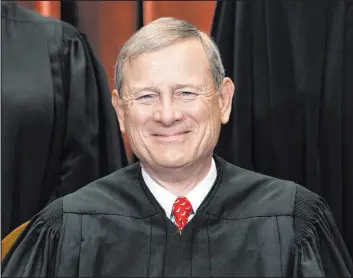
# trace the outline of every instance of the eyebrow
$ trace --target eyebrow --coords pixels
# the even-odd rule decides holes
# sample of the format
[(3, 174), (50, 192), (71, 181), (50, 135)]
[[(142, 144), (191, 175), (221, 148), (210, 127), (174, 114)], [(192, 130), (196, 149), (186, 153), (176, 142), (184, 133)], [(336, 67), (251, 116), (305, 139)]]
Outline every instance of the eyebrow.
[(159, 88), (154, 86), (147, 86), (145, 87), (140, 87), (134, 88), (130, 91), (132, 91), (132, 94), (137, 94), (143, 91), (151, 91), (159, 93), (161, 92)]
[(192, 84), (188, 83), (190, 84), (175, 84), (171, 86), (174, 90), (180, 89), (183, 88), (191, 88), (199, 90), (203, 90), (205, 87), (205, 85), (197, 84)]
[[(200, 91), (204, 89), (205, 87), (205, 85), (197, 85), (188, 83), (186, 84), (174, 84), (170, 87), (174, 90), (180, 89), (183, 88), (192, 88)], [(161, 89), (155, 86), (147, 86), (145, 87), (141, 87), (133, 88), (132, 91), (133, 94), (137, 94), (143, 91), (152, 91), (157, 93), (161, 93)]]

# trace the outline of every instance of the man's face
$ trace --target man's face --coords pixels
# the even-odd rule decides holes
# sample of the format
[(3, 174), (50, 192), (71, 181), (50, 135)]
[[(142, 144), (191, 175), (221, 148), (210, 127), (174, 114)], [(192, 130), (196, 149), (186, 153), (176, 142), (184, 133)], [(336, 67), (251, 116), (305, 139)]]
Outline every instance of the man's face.
[[(122, 99), (119, 99), (118, 92), (113, 91), (113, 104), (117, 111), (120, 125), (122, 132), (126, 132), (132, 150), (139, 159), (151, 166), (174, 167), (182, 167), (196, 162), (211, 155), (218, 140), (221, 124), (228, 121), (230, 111), (230, 107), (224, 108), (223, 94), (218, 95), (215, 90), (211, 73), (209, 69), (209, 63), (202, 46), (197, 40), (191, 39), (180, 42), (156, 52), (142, 54), (132, 61), (125, 64), (124, 71), (124, 78), (122, 92)], [(232, 84), (229, 78), (224, 91), (232, 91)], [(226, 92), (229, 96), (231, 101), (234, 92)]]

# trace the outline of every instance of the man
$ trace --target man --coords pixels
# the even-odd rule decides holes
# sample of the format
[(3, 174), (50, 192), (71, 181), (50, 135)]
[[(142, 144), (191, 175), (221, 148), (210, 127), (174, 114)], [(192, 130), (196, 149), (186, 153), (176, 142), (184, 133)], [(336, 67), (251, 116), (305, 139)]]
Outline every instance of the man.
[(224, 70), (217, 48), (209, 37), (187, 22), (170, 18), (161, 18), (142, 28), (124, 45), (118, 58), (116, 68), (116, 88), (113, 92), (112, 102), (117, 112), (121, 130), (127, 134), (133, 150), (140, 162), (90, 184), (76, 192), (54, 202), (33, 219), (3, 262), (3, 276), (245, 276), (351, 276), (353, 272), (352, 262), (325, 202), (317, 195), (296, 184), (244, 170), (228, 163), (212, 154), (219, 136), (221, 125), (227, 123), (230, 114), (234, 87), (232, 81), (224, 76)]

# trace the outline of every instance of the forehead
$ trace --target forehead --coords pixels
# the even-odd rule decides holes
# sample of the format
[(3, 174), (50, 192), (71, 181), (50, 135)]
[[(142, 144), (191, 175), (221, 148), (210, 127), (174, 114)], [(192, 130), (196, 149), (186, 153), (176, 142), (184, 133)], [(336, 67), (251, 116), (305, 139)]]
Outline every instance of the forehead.
[(127, 62), (124, 71), (124, 79), (127, 84), (131, 85), (151, 83), (161, 85), (167, 85), (171, 83), (175, 84), (181, 82), (196, 82), (203, 85), (211, 76), (209, 68), (209, 62), (201, 42), (195, 39), (190, 39), (184, 41), (178, 42), (172, 45), (157, 51), (149, 53), (145, 53), (140, 55), (128, 63)]

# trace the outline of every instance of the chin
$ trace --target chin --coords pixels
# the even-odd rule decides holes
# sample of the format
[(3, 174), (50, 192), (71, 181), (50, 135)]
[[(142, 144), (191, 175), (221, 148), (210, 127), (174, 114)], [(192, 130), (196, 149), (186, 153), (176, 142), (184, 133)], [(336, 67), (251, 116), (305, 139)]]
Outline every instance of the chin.
[(169, 168), (178, 168), (184, 166), (189, 160), (186, 156), (180, 153), (179, 154), (171, 155), (167, 155), (156, 157), (154, 160), (158, 165)]

